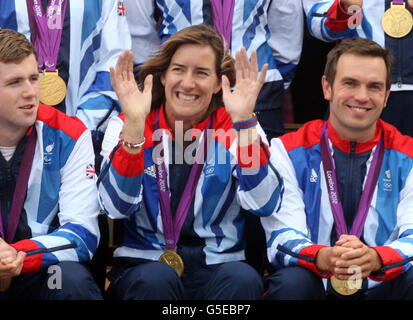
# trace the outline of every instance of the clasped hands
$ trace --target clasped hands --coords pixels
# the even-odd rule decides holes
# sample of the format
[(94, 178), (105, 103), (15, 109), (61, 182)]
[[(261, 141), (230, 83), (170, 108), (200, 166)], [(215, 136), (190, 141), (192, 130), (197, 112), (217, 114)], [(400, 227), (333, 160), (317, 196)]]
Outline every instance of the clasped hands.
[(26, 255), (26, 253), (22, 251), (18, 251), (14, 248), (8, 244), (0, 237), (0, 292), (4, 292), (9, 288), (12, 278), (19, 275), (21, 271), (23, 266), (23, 262)]
[(318, 269), (323, 272), (331, 272), (337, 279), (344, 280), (349, 280), (352, 276), (354, 277), (355, 272), (359, 272), (362, 279), (366, 278), (373, 272), (380, 270), (382, 266), (381, 258), (375, 250), (367, 246), (359, 239), (353, 235), (341, 235), (339, 239), (333, 247), (325, 247), (320, 249), (316, 257), (316, 265)]

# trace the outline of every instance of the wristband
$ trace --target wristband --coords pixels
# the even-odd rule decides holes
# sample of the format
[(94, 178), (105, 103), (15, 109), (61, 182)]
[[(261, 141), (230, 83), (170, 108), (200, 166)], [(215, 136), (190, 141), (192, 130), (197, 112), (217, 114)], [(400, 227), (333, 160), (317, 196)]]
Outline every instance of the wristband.
[(138, 143), (134, 144), (135, 143), (131, 143), (123, 139), (122, 131), (119, 136), (119, 144), (128, 148), (135, 149), (142, 147), (145, 143), (145, 137), (143, 137), (142, 141)]
[(258, 122), (257, 117), (255, 113), (252, 113), (252, 117), (250, 119), (243, 121), (235, 122), (231, 123), (233, 124), (233, 128), (236, 130), (247, 129), (256, 126)]

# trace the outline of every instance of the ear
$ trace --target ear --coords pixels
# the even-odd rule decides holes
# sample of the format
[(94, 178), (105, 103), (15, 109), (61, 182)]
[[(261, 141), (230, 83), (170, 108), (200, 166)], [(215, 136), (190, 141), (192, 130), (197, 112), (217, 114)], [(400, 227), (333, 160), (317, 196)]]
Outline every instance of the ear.
[(332, 92), (331, 84), (330, 84), (325, 75), (323, 75), (322, 78), (322, 86), (324, 97), (325, 100), (329, 101), (331, 100)]
[(387, 105), (388, 99), (391, 91), (389, 88), (386, 93), (385, 99), (384, 102), (384, 109)]

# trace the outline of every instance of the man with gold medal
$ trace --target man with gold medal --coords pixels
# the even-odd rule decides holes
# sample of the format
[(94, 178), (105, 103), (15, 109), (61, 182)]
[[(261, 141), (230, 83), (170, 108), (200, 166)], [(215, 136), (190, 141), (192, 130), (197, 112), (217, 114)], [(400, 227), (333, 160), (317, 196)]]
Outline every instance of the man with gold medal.
[(386, 108), (380, 118), (393, 125), (402, 133), (413, 137), (413, 66), (411, 62), (413, 58), (413, 0), (330, 0), (326, 1), (312, 0), (303, 0), (311, 34), (316, 37), (325, 41), (339, 41), (346, 38), (353, 37), (368, 38), (373, 40), (391, 51), (394, 57), (391, 92)]
[(270, 217), (261, 219), (268, 233), (269, 258), (276, 271), (267, 278), (267, 299), (413, 299), (413, 192), (413, 139), (403, 135), (394, 127), (378, 118), (386, 105), (390, 93), (392, 60), (391, 53), (372, 40), (359, 38), (352, 38), (344, 40), (329, 52), (322, 80), (322, 86), (325, 99), (329, 101), (330, 115), (327, 121), (315, 120), (308, 123), (296, 132), (272, 140), (271, 153), (277, 155), (276, 168), (284, 180), (285, 191), (281, 208)]
[(123, 113), (109, 122), (102, 145), (103, 163), (98, 184), (100, 204), (111, 218), (124, 219), (124, 238), (122, 244), (115, 250), (113, 266), (108, 276), (110, 283), (108, 290), (108, 299), (260, 299), (263, 295), (262, 279), (256, 270), (245, 262), (244, 241), (245, 218), (241, 211), (241, 207), (258, 216), (268, 215), (279, 208), (282, 194), (282, 182), (276, 170), (271, 169), (273, 159), (269, 152), (267, 139), (253, 112), (258, 94), (263, 84), (268, 66), (264, 64), (259, 72), (256, 52), (252, 49), (250, 61), (245, 48), (236, 53), (235, 63), (226, 48), (224, 38), (210, 25), (194, 25), (176, 32), (162, 44), (158, 53), (144, 63), (140, 70), (140, 91), (133, 76), (133, 52), (124, 52), (111, 72), (112, 84), (118, 96)]

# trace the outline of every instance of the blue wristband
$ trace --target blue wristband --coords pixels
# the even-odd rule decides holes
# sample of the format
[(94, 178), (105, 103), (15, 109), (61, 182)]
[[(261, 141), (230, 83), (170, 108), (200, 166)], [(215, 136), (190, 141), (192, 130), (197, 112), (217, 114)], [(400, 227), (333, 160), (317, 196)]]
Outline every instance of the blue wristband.
[(247, 129), (253, 127), (257, 125), (258, 121), (255, 113), (253, 113), (251, 118), (247, 120), (243, 121), (235, 122), (232, 123), (235, 130)]

